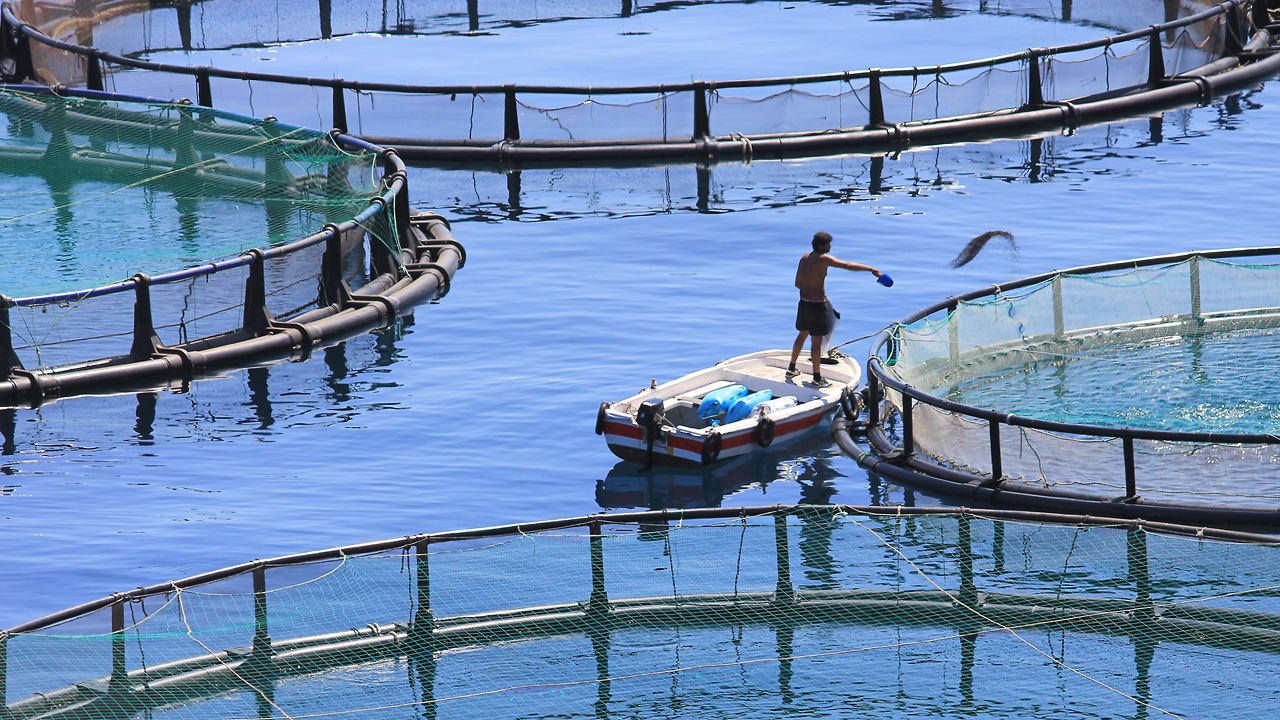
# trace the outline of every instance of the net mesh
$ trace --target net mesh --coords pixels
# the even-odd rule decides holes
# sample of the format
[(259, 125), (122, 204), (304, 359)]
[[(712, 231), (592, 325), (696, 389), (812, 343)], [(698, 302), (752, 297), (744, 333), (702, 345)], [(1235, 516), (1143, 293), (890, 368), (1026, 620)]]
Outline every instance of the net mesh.
[[(695, 135), (695, 93), (652, 87), (649, 92), (622, 95), (600, 92), (518, 93), (515, 114), (521, 142), (685, 141)], [(1074, 101), (1147, 84), (1150, 53), (1161, 52), (1168, 76), (1191, 71), (1222, 56), (1230, 30), (1224, 14), (1166, 31), (1161, 37), (1142, 37), (1093, 49), (1045, 56), (1038, 59), (1043, 99)], [(707, 119), (710, 134), (722, 138), (859, 129), (874, 121), (868, 79), (792, 84), (782, 81), (759, 88), (717, 87), (713, 77), (708, 80)], [(455, 141), (497, 142), (508, 138), (502, 93), (472, 93), (461, 76), (453, 93), (342, 91), (348, 128), (365, 137)], [(1030, 103), (1028, 60), (968, 69), (882, 77), (883, 119), (892, 124), (1007, 112)], [(140, 12), (145, 4), (122, 9), (118, 3), (82, 3), (82, 18), (69, 6), (43, 5), (24, 16), (54, 38), (111, 49), (122, 41), (131, 47), (114, 49), (125, 56), (174, 45), (171, 10)], [(216, 21), (202, 19), (196, 41), (187, 27), (185, 46), (239, 48), (265, 32), (269, 43), (305, 39), (314, 23), (315, 4), (277, 3), (273, 12), (242, 2), (221, 0), (197, 5), (193, 13), (225, 15)], [(342, 124), (332, 116), (330, 87), (214, 77), (209, 86), (217, 107), (255, 115), (266, 110), (289, 122), (318, 128)], [(197, 96), (196, 82), (190, 74), (144, 71), (106, 66), (103, 86), (116, 92), (174, 98)], [(1093, 14), (1119, 24), (1102, 27), (1129, 30), (1212, 8), (1212, 3), (1154, 3), (1128, 8), (1122, 23), (1111, 8), (1078, 3), (1070, 20), (1085, 23)], [(49, 83), (83, 83), (87, 77), (85, 58), (33, 42), (36, 76)], [(355, 22), (352, 32), (391, 32), (421, 14), (414, 3), (396, 5), (402, 19), (388, 22), (386, 2), (380, 21), (375, 7), (353, 16), (354, 5), (333, 8), (335, 16)], [(993, 10), (983, 4), (973, 10), (1063, 18), (1057, 3), (1012, 2)], [(485, 19), (522, 18), (531, 10), (500, 3), (482, 8)], [(541, 19), (579, 17), (580, 8), (552, 3), (531, 12)], [(432, 7), (432, 32), (443, 31), (462, 16)], [(421, 79), (385, 77), (361, 79), (412, 84)], [(1035, 42), (1027, 38), (1000, 51), (1016, 52)], [(117, 26), (123, 23), (142, 24), (130, 35)], [(842, 68), (814, 68), (814, 72), (838, 72)], [(530, 21), (513, 19), (515, 27)]]
[[(235, 258), (251, 248), (268, 250), (312, 235), (328, 222), (350, 222), (384, 191), (376, 153), (346, 151), (330, 135), (180, 104), (48, 96), (0, 88), (0, 192), (13, 199), (0, 214), (0, 253), (7, 259), (0, 273), (0, 293), (17, 299), (7, 313), (13, 347), (25, 368), (40, 368), (78, 363), (128, 352), (133, 322), (133, 290), (93, 296), (88, 291), (117, 284), (139, 272), (159, 278), (150, 290), (155, 328), (164, 344), (175, 345), (235, 330), (243, 324), (247, 265), (215, 267), (210, 263)], [(272, 251), (263, 266), (268, 306), (275, 316), (287, 318), (317, 306), (322, 244)], [(395, 223), (387, 221), (388, 210), (363, 223), (368, 242), (399, 249)], [(364, 271), (365, 238), (347, 237), (345, 278), (355, 281)], [(185, 279), (166, 282), (162, 279), (184, 268), (194, 268)]]
[[(1085, 275), (1058, 275), (1041, 284), (958, 304), (955, 310), (894, 328), (887, 370), (899, 380), (932, 395), (991, 410), (1064, 423), (1174, 431), (1278, 435), (1275, 391), (1259, 369), (1280, 360), (1280, 303), (1276, 280), (1280, 265), (1194, 258), (1180, 263)], [(1273, 506), (1280, 493), (1280, 445), (1133, 440), (1138, 493), (1148, 499), (1248, 506)], [(1123, 440), (1005, 425), (1001, 427), (1000, 448), (1003, 475), (1039, 486), (1068, 488), (1111, 499), (1126, 494)], [(912, 414), (914, 445), (941, 464), (989, 477), (993, 468), (988, 421), (913, 401)], [(901, 412), (902, 394), (890, 391), (891, 403)]]
[[(322, 4), (306, 0), (280, 0), (267, 7), (254, 0), (219, 0), (159, 7), (147, 2), (122, 2), (118, 0), (26, 2), (24, 16), (54, 36), (122, 54), (171, 49), (212, 49), (287, 42), (360, 33), (415, 34), (430, 35), (524, 27), (540, 23), (625, 16), (673, 10), (667, 3), (634, 1), (601, 3), (597, 0), (541, 0), (537, 4), (513, 0), (400, 0), (378, 4), (362, 0), (338, 0)], [(990, 12), (1085, 24), (1122, 32), (1193, 14), (1212, 6), (1211, 0), (1127, 0), (1121, 4), (1110, 0), (1001, 0), (997, 5), (981, 0), (954, 0), (948, 3), (948, 13)], [(685, 5), (734, 5), (738, 0), (697, 0)]]
[(128, 602), (3, 640), (9, 710), (13, 717), (317, 718), (322, 717), (734, 717), (787, 714), (893, 717), (1025, 717), (1026, 713), (1100, 717), (1246, 717), (1280, 699), (1273, 680), (1280, 643), (1280, 607), (1272, 567), (1277, 546), (1154, 534), (1135, 528), (1040, 524), (962, 514), (878, 516), (823, 508), (797, 508), (762, 516), (604, 524), (594, 537), (587, 527), (449, 541), (333, 560), (267, 568), (205, 585)]

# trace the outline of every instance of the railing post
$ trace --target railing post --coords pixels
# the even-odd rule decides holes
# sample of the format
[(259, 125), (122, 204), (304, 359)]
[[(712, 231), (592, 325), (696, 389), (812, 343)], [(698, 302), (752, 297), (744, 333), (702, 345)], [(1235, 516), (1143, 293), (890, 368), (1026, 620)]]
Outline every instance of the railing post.
[(957, 363), (959, 359), (959, 339), (958, 318), (957, 314), (958, 304), (953, 302), (948, 307), (948, 329), (949, 357), (952, 363)]
[(1251, 7), (1251, 18), (1253, 27), (1260, 29), (1264, 28), (1271, 24), (1269, 9), (1269, 0), (1254, 0)]
[(35, 77), (33, 56), (29, 40), (19, 27), (11, 25), (6, 21), (0, 20), (0, 52), (0, 56), (6, 55), (14, 60), (14, 70), (12, 79), (19, 82), (29, 78)]
[(154, 328), (149, 290), (151, 283), (151, 279), (147, 274), (139, 273), (132, 276), (135, 289), (133, 336), (130, 354), (135, 359), (143, 359), (150, 358), (161, 344)]
[(344, 134), (348, 132), (348, 123), (345, 102), (345, 90), (341, 80), (333, 82), (332, 91), (332, 127), (337, 129)]
[(1136, 467), (1133, 437), (1123, 437), (1124, 466), (1126, 489), (1126, 493), (1125, 500), (1130, 501), (1137, 499), (1136, 480)]
[(875, 427), (879, 425), (880, 421), (880, 383), (878, 375), (871, 371), (868, 375), (868, 395), (867, 400), (868, 422), (869, 427)]
[(197, 89), (197, 104), (206, 107), (212, 107), (213, 105), (209, 72), (207, 68), (201, 68), (196, 70)]
[(96, 50), (90, 52), (86, 58), (86, 87), (91, 90), (102, 91), (104, 87), (101, 62)]
[(694, 82), (694, 99), (693, 140), (696, 141), (710, 136), (707, 90), (706, 82)]
[(504, 137), (505, 141), (516, 141), (520, 139), (520, 133), (518, 117), (518, 105), (515, 90), (513, 85), (508, 84), (504, 86)]
[(342, 277), (342, 261), (343, 257), (341, 244), (342, 234), (338, 225), (330, 223), (323, 226), (329, 233), (321, 261), (321, 269), (319, 281), (320, 287), (320, 305), (342, 305), (349, 299), (350, 293)]
[(1237, 56), (1243, 52), (1244, 19), (1238, 2), (1230, 2), (1227, 6), (1224, 21), (1224, 56)]
[(10, 309), (12, 305), (12, 299), (4, 295), (0, 295), (0, 380), (10, 377), (14, 368), (21, 366), (13, 347), (10, 319)]
[(127, 675), (123, 612), (125, 600), (119, 600), (111, 605), (111, 672), (108, 684), (110, 690), (122, 689), (127, 686)]
[(881, 81), (881, 70), (877, 68), (870, 69), (869, 86), (870, 95), (869, 100), (869, 120), (868, 127), (877, 127), (885, 124), (885, 119), (883, 103)]
[(990, 454), (992, 468), (991, 473), (993, 481), (998, 481), (1003, 477), (1002, 462), (1002, 451), (1000, 441), (1000, 436), (999, 423), (995, 418), (989, 421), (989, 432)]
[(1044, 101), (1040, 65), (1041, 49), (1028, 49), (1028, 94), (1027, 107), (1038, 107), (1043, 105)]
[(1148, 85), (1159, 85), (1167, 79), (1167, 74), (1164, 61), (1163, 50), (1163, 44), (1158, 27), (1154, 25), (1150, 27), (1149, 52), (1149, 64)]
[(776, 556), (777, 560), (777, 580), (775, 601), (782, 603), (793, 603), (795, 599), (791, 578), (787, 524), (787, 515), (784, 513), (774, 514)]
[(268, 615), (265, 576), (265, 568), (260, 566), (254, 569), (252, 576), (254, 599), (254, 611), (255, 627), (252, 648), (252, 655), (256, 658), (266, 658), (272, 654), (268, 623)]
[(262, 250), (255, 247), (247, 251), (251, 258), (248, 276), (245, 282), (245, 289), (242, 327), (256, 335), (261, 333), (269, 326), (272, 316), (266, 306), (265, 283), (265, 256)]
[(913, 423), (912, 410), (913, 400), (908, 393), (912, 387), (905, 385), (902, 394), (902, 407), (901, 412), (902, 428), (903, 450), (903, 459), (909, 458), (914, 453)]
[(1062, 296), (1062, 277), (1060, 274), (1054, 276), (1051, 282), (1052, 290), (1052, 298), (1054, 317), (1054, 329), (1055, 337), (1060, 338), (1064, 337), (1065, 331), (1064, 310)]
[(1200, 258), (1194, 255), (1189, 262), (1190, 302), (1191, 306), (1190, 311), (1192, 318), (1198, 321), (1202, 320), (1200, 269)]
[(609, 603), (605, 578), (602, 526), (600, 520), (592, 520), (589, 524), (591, 590), (587, 613), (597, 620), (607, 615)]

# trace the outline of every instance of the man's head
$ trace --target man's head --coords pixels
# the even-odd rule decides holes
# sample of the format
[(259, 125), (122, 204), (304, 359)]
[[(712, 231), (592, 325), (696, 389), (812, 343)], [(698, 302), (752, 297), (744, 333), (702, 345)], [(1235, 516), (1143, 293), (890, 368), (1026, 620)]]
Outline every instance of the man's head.
[(828, 233), (824, 231), (819, 231), (814, 234), (812, 241), (812, 246), (815, 251), (825, 253), (831, 249), (832, 240), (832, 236)]

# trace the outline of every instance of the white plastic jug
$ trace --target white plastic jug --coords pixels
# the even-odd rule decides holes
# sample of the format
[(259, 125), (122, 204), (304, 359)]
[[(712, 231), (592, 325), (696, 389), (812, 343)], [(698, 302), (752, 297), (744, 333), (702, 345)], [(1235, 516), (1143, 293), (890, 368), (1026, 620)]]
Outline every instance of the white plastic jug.
[(755, 406), (750, 412), (749, 417), (755, 417), (761, 414), (762, 412), (768, 415), (772, 415), (782, 410), (796, 406), (799, 402), (795, 396), (782, 396), (761, 403)]

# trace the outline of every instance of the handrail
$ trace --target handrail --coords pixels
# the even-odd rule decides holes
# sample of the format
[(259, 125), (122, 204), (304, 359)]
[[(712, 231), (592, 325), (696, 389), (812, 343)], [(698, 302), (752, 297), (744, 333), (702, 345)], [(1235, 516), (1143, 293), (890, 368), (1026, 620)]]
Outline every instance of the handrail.
[[(1273, 434), (1175, 431), (1061, 422), (1020, 416), (952, 401), (920, 390), (893, 377), (884, 365), (880, 354), (891, 338), (892, 329), (881, 333), (872, 349), (867, 364), (867, 371), (876, 381), (911, 399), (944, 410), (992, 422), (1045, 431), (1108, 438), (1196, 443), (1280, 445), (1280, 436)], [(958, 303), (983, 297), (990, 297), (1013, 290), (1044, 283), (1060, 276), (1086, 275), (1112, 271), (1181, 263), (1196, 257), (1214, 259), (1280, 255), (1280, 245), (1186, 252), (1089, 265), (1045, 273), (953, 296), (914, 313), (894, 327), (915, 322), (940, 311), (953, 309)], [(1127, 448), (1126, 455), (1133, 451)]]
[(668, 523), (689, 520), (801, 515), (812, 513), (853, 514), (887, 517), (953, 516), (962, 515), (992, 519), (1125, 528), (1235, 542), (1275, 544), (1277, 536), (1207, 527), (1197, 527), (1149, 520), (983, 508), (903, 506), (815, 505), (773, 505), (734, 507), (679, 509), (599, 514), (454, 531), (418, 534), (250, 561), (179, 579), (116, 593), (16, 625), (0, 632), (0, 637), (32, 632), (123, 602), (176, 592), (268, 568), (324, 561), (452, 541), (507, 536), (521, 536), (539, 532), (579, 528), (596, 528), (603, 525)]
[(233, 71), (211, 66), (190, 66), (141, 60), (52, 38), (13, 13), (10, 0), (0, 4), (0, 16), (27, 37), (53, 48), (127, 67), (178, 74), (321, 87), (369, 92), (390, 92), (424, 94), (496, 94), (505, 93), (599, 95), (685, 92), (708, 88), (737, 88), (805, 84), (883, 77), (905, 77), (940, 74), (1025, 61), (1061, 54), (1093, 49), (1178, 29), (1226, 13), (1233, 7), (1251, 6), (1256, 0), (1226, 0), (1217, 6), (1184, 18), (1121, 34), (1060, 46), (1032, 49), (986, 58), (932, 66), (864, 70), (785, 77), (720, 80), (716, 81), (702, 80), (683, 83), (622, 86), (573, 86), (506, 84), (471, 85), (422, 85), (353, 81), (245, 71)]
[[(391, 172), (383, 171), (384, 189), (355, 217), (337, 224), (338, 232), (346, 232), (367, 221), (384, 207), (391, 207), (406, 182), (406, 166), (394, 151), (381, 149), (362, 139), (335, 131), (331, 136), (342, 148), (378, 153), (380, 158), (391, 163)], [(150, 285), (168, 284), (244, 266), (253, 262), (255, 254), (259, 253), (265, 258), (279, 257), (324, 242), (332, 233), (332, 229), (324, 229), (300, 239), (262, 249), (248, 249), (232, 257), (150, 276)], [(135, 278), (88, 289), (19, 298), (4, 298), (3, 303), (10, 307), (23, 307), (62, 302), (74, 302), (134, 290), (139, 282)], [(163, 104), (171, 104), (171, 101), (127, 95), (117, 95), (100, 91), (69, 88), (50, 88), (42, 86), (0, 84), (0, 88), (58, 97), (67, 96)], [(191, 105), (202, 113), (259, 126), (265, 124), (264, 120), (242, 116), (234, 113)], [(290, 131), (308, 129), (273, 120), (275, 127)]]

